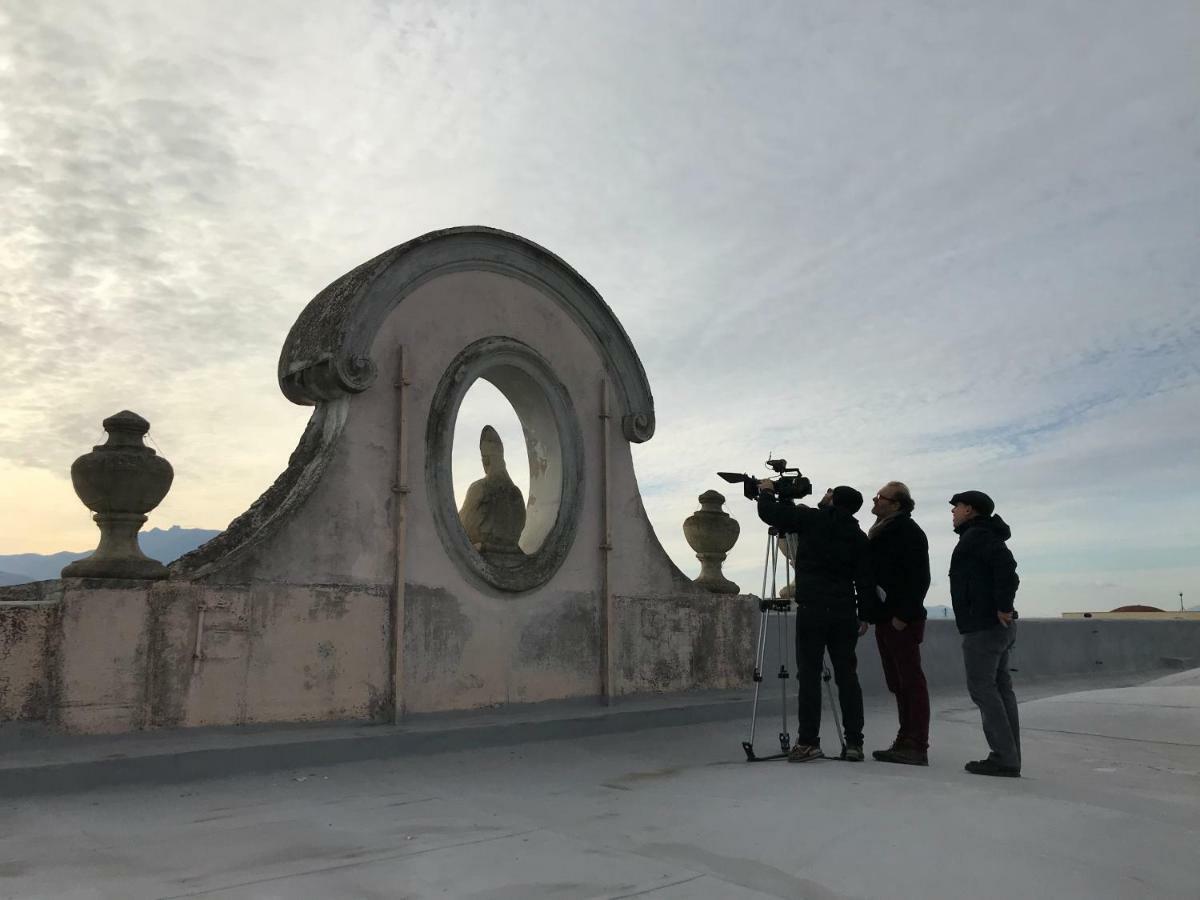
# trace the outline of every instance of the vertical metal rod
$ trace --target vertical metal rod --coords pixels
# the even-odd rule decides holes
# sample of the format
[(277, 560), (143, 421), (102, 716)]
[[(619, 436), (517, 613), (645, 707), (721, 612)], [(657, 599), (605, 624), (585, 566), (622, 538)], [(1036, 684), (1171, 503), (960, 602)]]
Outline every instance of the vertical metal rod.
[(396, 457), (395, 480), (391, 487), (394, 500), (394, 538), (395, 560), (394, 582), (389, 612), (389, 669), (391, 692), (391, 721), (398, 724), (404, 713), (404, 638), (406, 539), (407, 528), (406, 503), (408, 492), (407, 425), (406, 388), (409, 384), (404, 349), (400, 347), (397, 354), (397, 371), (393, 386), (396, 392)]
[(203, 653), (202, 646), (204, 631), (206, 607), (206, 603), (202, 600), (198, 603), (197, 616), (197, 629), (193, 655), (192, 668), (192, 673), (193, 677), (198, 673), (203, 657)]
[(615, 690), (613, 649), (614, 643), (613, 599), (611, 585), (611, 556), (612, 552), (610, 462), (610, 430), (609, 387), (606, 379), (602, 379), (600, 396), (602, 501), (601, 508), (601, 557), (603, 604), (601, 612), (601, 634), (602, 650), (601, 695), (602, 701), (606, 706), (612, 702)]

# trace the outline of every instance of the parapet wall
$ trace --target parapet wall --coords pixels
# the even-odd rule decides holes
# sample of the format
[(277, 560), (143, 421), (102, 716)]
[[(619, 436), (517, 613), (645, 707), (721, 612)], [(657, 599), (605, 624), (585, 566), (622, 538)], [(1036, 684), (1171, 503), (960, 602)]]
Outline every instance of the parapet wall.
[[(1186, 668), (1200, 666), (1200, 621), (1125, 621), (1078, 619), (1020, 619), (1011, 665), (1016, 680), (1088, 675), (1092, 673), (1138, 673), (1167, 667)], [(930, 689), (962, 690), (965, 684), (960, 635), (952, 620), (928, 620), (922, 650), (923, 667)], [(865, 693), (887, 692), (872, 631), (858, 641), (859, 676)], [(792, 617), (787, 616), (787, 646), (789, 650), (788, 669), (794, 673)], [(773, 644), (769, 641), (765, 671), (769, 675), (779, 668)]]
[[(113, 732), (156, 727), (313, 721), (388, 720), (388, 599), (386, 590), (363, 586), (211, 586), (172, 583), (66, 581), (0, 589), (0, 720), (44, 720), (73, 732)], [(413, 603), (406, 635), (406, 679), (414, 712), (599, 695), (596, 598), (582, 599), (573, 616), (531, 617), (510, 646), (497, 639), (494, 658), (512, 661), (499, 677), (491, 661), (463, 651), (472, 623), (440, 620), (432, 611), (447, 608), (431, 596), (429, 604)], [(616, 695), (749, 686), (757, 615), (755, 599), (745, 596), (688, 594), (676, 597), (616, 598)], [(1200, 665), (1200, 622), (1022, 619), (1012, 665), (1019, 680)], [(962, 689), (960, 638), (951, 621), (930, 621), (922, 654), (932, 690)], [(871, 634), (859, 643), (859, 673), (866, 693), (885, 691)], [(769, 652), (764, 672), (770, 677), (778, 663)], [(486, 622), (473, 625), (488, 636)]]
[[(104, 733), (159, 727), (317, 721), (390, 720), (389, 595), (387, 588), (359, 585), (208, 585), (174, 582), (122, 582), (70, 579), (0, 590), (0, 720), (44, 720), (73, 733)], [(404, 651), (407, 712), (424, 712), (599, 695), (599, 609), (596, 595), (579, 596), (568, 611), (555, 602), (542, 612), (514, 607), (479, 617), (449, 598), (410, 585)], [(738, 687), (751, 669), (755, 602), (751, 597), (699, 593), (651, 598), (616, 597), (614, 695)]]
[(46, 589), (57, 585), (57, 581), (0, 588), (0, 721), (21, 720), (44, 720), (51, 716), (53, 661), (58, 657), (57, 642), (61, 631), (59, 593)]

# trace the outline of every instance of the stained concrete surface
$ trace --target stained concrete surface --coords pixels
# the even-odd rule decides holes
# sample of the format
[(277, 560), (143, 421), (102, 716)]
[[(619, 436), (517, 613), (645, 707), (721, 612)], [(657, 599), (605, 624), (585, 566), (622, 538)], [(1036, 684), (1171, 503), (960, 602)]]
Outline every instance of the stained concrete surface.
[[(0, 804), (0, 897), (434, 898), (748, 898), (1196, 898), (1200, 893), (1200, 746), (1196, 740), (1198, 672), (1139, 686), (1084, 691), (1078, 682), (1027, 689), (1023, 706), (1025, 778), (985, 779), (962, 772), (962, 762), (983, 752), (978, 720), (964, 696), (935, 696), (932, 763), (927, 769), (873, 763), (747, 764), (742, 759), (743, 722), (706, 723), (158, 787), (111, 788)], [(871, 700), (867, 723), (868, 747), (886, 745), (895, 723), (887, 703)], [(767, 717), (759, 741), (772, 739), (776, 720)]]

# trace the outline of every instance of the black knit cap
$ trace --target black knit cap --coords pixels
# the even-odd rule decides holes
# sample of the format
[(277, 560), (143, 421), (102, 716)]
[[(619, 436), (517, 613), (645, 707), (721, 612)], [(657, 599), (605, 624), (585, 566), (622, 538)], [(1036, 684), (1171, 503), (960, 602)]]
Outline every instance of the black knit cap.
[(985, 493), (975, 490), (970, 490), (954, 494), (949, 502), (952, 506), (961, 503), (972, 507), (979, 515), (990, 516), (994, 511), (995, 505), (992, 499)]
[(859, 511), (863, 504), (863, 497), (861, 493), (849, 486), (842, 485), (834, 488), (832, 492), (831, 502), (835, 506), (853, 515)]

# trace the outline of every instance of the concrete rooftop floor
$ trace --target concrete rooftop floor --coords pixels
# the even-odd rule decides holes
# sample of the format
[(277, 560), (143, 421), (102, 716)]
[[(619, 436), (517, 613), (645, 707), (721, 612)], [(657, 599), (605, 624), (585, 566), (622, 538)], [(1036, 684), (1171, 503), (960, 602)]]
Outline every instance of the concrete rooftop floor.
[[(740, 748), (745, 722), (719, 722), (229, 778), (180, 785), (111, 787), (75, 794), (0, 801), (0, 896), (62, 898), (487, 898), (491, 900), (646, 897), (651, 900), (785, 898), (1200, 898), (1200, 670), (1136, 686), (1081, 690), (1079, 682), (1021, 686), (1026, 776), (1018, 780), (984, 778), (963, 773), (961, 764), (985, 751), (977, 714), (964, 696), (936, 696), (930, 768), (913, 768), (876, 763), (746, 764)], [(868, 697), (867, 750), (890, 743), (895, 716), (885, 697)], [(757, 749), (768, 751), (776, 733), (778, 703), (765, 702)], [(826, 711), (825, 749), (836, 746)]]

